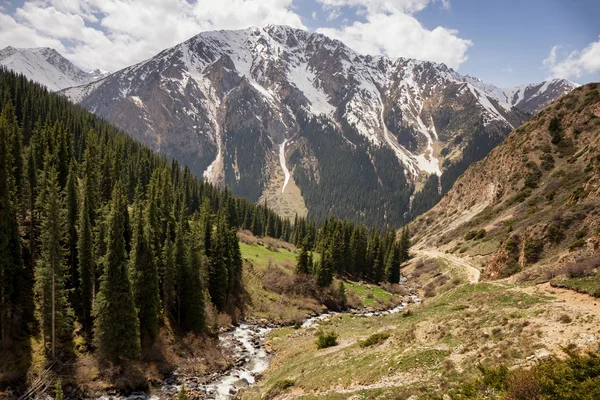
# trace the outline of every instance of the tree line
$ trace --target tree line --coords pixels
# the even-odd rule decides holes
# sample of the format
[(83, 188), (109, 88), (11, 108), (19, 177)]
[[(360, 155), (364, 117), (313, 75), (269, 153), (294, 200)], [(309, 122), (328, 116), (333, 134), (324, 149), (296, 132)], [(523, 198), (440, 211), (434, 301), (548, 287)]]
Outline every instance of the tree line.
[[(369, 229), (364, 225), (355, 223), (351, 221), (344, 221), (331, 217), (326, 219), (314, 237), (311, 231), (303, 239), (297, 258), (296, 273), (313, 275), (320, 286), (329, 286), (334, 276), (356, 280), (362, 280), (377, 284), (382, 282), (399, 283), (400, 279), (400, 265), (409, 259), (410, 237), (408, 227), (403, 228), (399, 241), (396, 237), (396, 232), (392, 227), (381, 233), (374, 228)], [(320, 260), (315, 260), (313, 250), (320, 254)]]
[[(0, 343), (8, 349), (20, 333), (41, 334), (48, 357), (55, 358), (66, 352), (76, 329), (80, 327), (89, 347), (104, 359), (114, 362), (139, 357), (142, 347), (153, 345), (162, 324), (168, 319), (182, 332), (203, 333), (211, 316), (205, 314), (207, 309), (234, 314), (243, 303), (242, 263), (237, 231), (244, 228), (259, 236), (270, 236), (294, 243), (300, 247), (298, 272), (313, 274), (321, 286), (328, 286), (334, 274), (375, 282), (398, 282), (400, 263), (408, 257), (408, 230), (398, 243), (392, 228), (383, 233), (349, 222), (329, 217), (319, 229), (313, 220), (297, 217), (292, 221), (280, 217), (265, 204), (254, 204), (193, 176), (188, 167), (154, 153), (111, 125), (80, 107), (17, 74), (0, 68)], [(313, 251), (322, 256), (313, 261)]]
[(242, 260), (236, 232), (241, 228), (251, 230), (254, 234), (288, 238), (295, 234), (290, 221), (280, 217), (265, 205), (256, 205), (193, 176), (188, 168), (155, 153), (93, 114), (17, 74), (1, 68), (0, 76), (0, 342), (8, 348), (21, 331), (39, 332), (50, 357), (55, 358), (71, 339), (76, 326), (81, 326), (91, 348), (110, 361), (139, 356), (141, 347), (153, 343), (164, 318), (169, 318), (184, 332), (202, 333), (206, 328), (205, 304), (210, 301), (216, 311), (233, 313), (240, 304), (243, 291), (241, 280)]

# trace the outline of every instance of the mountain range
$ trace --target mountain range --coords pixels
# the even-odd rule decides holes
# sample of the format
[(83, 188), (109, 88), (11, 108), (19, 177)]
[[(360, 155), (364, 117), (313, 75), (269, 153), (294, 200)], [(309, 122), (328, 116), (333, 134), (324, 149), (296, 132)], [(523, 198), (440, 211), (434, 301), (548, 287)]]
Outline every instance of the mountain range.
[(76, 66), (55, 50), (47, 47), (35, 48), (16, 48), (9, 46), (0, 51), (0, 65), (3, 65), (10, 69), (23, 74), (29, 78), (46, 86), (52, 91), (56, 91), (70, 87), (84, 84), (98, 80), (109, 74), (98, 69), (88, 72), (86, 72)]
[(241, 30), (204, 32), (149, 59), (92, 82), (75, 83), (61, 93), (123, 129), (135, 138), (157, 150), (190, 166), (192, 172), (215, 183), (225, 183), (237, 194), (255, 201), (264, 201), (283, 215), (306, 214), (320, 221), (330, 214), (376, 225), (400, 225), (432, 207), (471, 163), (480, 160), (514, 129), (529, 119), (531, 115), (574, 88), (578, 84), (559, 79), (507, 89), (502, 89), (467, 75), (462, 75), (443, 64), (400, 58), (360, 55), (341, 42), (323, 35), (282, 26), (271, 26)]

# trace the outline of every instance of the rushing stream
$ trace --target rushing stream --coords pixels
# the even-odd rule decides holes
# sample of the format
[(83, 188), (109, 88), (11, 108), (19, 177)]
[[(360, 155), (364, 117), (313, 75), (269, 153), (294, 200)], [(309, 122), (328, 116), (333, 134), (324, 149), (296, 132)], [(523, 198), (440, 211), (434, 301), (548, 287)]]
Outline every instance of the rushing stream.
[[(234, 359), (233, 367), (215, 377), (207, 383), (198, 383), (198, 379), (191, 377), (171, 377), (166, 380), (156, 394), (149, 396), (144, 393), (134, 393), (126, 398), (118, 397), (124, 400), (156, 400), (174, 397), (181, 387), (181, 381), (185, 381), (186, 388), (206, 399), (233, 399), (238, 391), (254, 384), (258, 375), (268, 368), (271, 356), (265, 347), (264, 342), (271, 329), (260, 325), (248, 324), (241, 324), (232, 330), (220, 334), (219, 339), (220, 346), (231, 351)], [(375, 311), (367, 309), (353, 310), (346, 312), (328, 312), (306, 319), (300, 327), (304, 329), (312, 327), (320, 322), (329, 320), (332, 316), (344, 314), (366, 317), (375, 317), (398, 313), (405, 309), (408, 303), (403, 303), (391, 309), (380, 311)], [(420, 303), (421, 299), (415, 295), (410, 295), (412, 303)], [(110, 396), (103, 396), (98, 400), (112, 400), (118, 398)]]

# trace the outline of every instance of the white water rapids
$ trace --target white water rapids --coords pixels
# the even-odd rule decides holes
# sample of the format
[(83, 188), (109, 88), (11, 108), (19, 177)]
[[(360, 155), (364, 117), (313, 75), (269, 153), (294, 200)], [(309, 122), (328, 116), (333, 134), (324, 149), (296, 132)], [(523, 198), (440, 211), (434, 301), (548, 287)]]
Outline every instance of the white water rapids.
[[(232, 330), (219, 335), (220, 346), (232, 351), (235, 359), (234, 366), (221, 374), (207, 384), (197, 384), (197, 377), (183, 377), (167, 379), (155, 395), (150, 396), (144, 393), (134, 393), (126, 397), (103, 396), (97, 400), (157, 400), (174, 397), (181, 387), (181, 381), (185, 381), (185, 385), (188, 390), (200, 394), (201, 398), (223, 400), (235, 398), (239, 390), (249, 387), (255, 383), (258, 375), (267, 370), (271, 357), (265, 348), (264, 341), (272, 328), (249, 324), (241, 324)], [(361, 317), (377, 317), (401, 312), (409, 303), (403, 303), (393, 308), (381, 311), (365, 310), (353, 310), (346, 312), (328, 312), (306, 319), (300, 329), (307, 329), (336, 315), (346, 314)], [(410, 295), (412, 303), (420, 303), (421, 299), (415, 295)]]

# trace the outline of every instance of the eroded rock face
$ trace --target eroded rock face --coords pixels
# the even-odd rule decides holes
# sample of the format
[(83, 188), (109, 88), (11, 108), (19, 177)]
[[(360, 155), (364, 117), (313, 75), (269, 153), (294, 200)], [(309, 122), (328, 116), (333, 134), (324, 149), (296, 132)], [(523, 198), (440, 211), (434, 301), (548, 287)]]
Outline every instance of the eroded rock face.
[[(571, 83), (547, 83), (531, 88), (503, 90), (471, 77), (461, 75), (444, 65), (408, 59), (391, 59), (357, 54), (342, 43), (319, 34), (281, 26), (268, 26), (237, 31), (219, 31), (202, 33), (141, 63), (117, 72), (94, 84), (67, 89), (63, 93), (92, 111), (114, 123), (144, 143), (189, 165), (193, 173), (230, 186), (235, 194), (258, 200), (269, 186), (271, 165), (281, 143), (288, 139), (289, 168), (311, 215), (319, 219), (328, 213), (351, 218), (366, 214), (363, 198), (382, 199), (377, 214), (372, 216), (376, 223), (402, 223), (407, 213), (411, 186), (428, 175), (446, 173), (441, 185), (445, 192), (470, 163), (480, 159), (515, 127), (527, 120), (537, 104), (569, 90)], [(337, 194), (334, 203), (323, 206), (331, 193)], [(343, 194), (351, 186), (355, 187), (358, 195)]]

